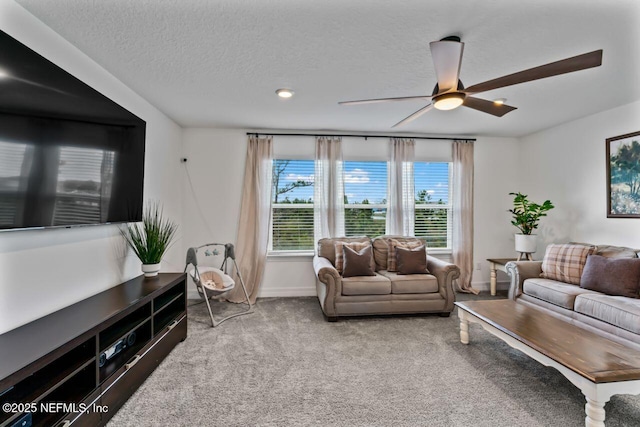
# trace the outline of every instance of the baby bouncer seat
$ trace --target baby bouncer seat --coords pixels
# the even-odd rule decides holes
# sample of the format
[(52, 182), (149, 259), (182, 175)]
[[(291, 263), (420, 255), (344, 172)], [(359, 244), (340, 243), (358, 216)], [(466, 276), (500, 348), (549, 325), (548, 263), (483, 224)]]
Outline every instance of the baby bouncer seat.
[[(235, 252), (234, 245), (230, 243), (208, 243), (197, 247), (192, 247), (187, 250), (186, 259), (186, 263), (184, 271), (187, 272), (189, 265), (193, 266), (188, 272), (192, 278), (200, 295), (206, 303), (211, 320), (212, 327), (216, 327), (225, 321), (234, 317), (252, 313), (252, 306), (242, 277), (235, 258)], [(217, 321), (214, 317), (209, 300), (232, 290), (236, 284), (232, 277), (227, 274), (227, 268), (230, 259), (242, 287), (248, 307), (246, 310), (232, 314)], [(197, 254), (199, 249), (213, 247), (213, 252), (206, 250), (205, 255), (218, 255), (218, 247), (224, 247), (224, 255), (220, 268), (204, 266), (199, 267)]]

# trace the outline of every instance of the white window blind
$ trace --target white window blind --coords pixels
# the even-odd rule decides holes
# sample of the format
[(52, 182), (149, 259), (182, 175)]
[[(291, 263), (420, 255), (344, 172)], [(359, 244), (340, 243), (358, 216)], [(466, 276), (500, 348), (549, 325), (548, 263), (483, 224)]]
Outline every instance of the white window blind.
[(275, 159), (273, 168), (272, 215), (270, 251), (297, 251), (314, 250), (314, 219), (313, 198), (314, 160)]
[(15, 218), (20, 200), (21, 195), (19, 191), (21, 186), (25, 178), (21, 176), (21, 171), (27, 146), (21, 143), (13, 143), (0, 141), (0, 226), (12, 226), (15, 222)]
[(109, 168), (113, 167), (112, 161), (104, 165), (105, 155), (111, 157), (112, 153), (103, 150), (74, 147), (61, 147), (60, 152), (58, 175), (58, 184), (54, 212), (54, 225), (66, 225), (82, 223), (88, 224), (93, 223), (99, 223), (101, 218), (101, 195), (103, 166)]
[(452, 227), (451, 204), (451, 162), (414, 162), (414, 181), (416, 194), (415, 215), (415, 235), (426, 239), (428, 248), (435, 248), (447, 250), (451, 250), (451, 233)]
[(374, 237), (385, 234), (387, 203), (387, 161), (346, 161), (344, 165), (345, 209), (345, 232), (347, 236), (365, 236)]

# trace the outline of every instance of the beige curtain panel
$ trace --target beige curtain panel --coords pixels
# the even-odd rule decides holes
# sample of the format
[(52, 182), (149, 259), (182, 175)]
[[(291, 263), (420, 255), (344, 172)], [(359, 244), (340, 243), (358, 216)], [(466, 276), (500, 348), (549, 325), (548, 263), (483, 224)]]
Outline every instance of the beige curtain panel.
[[(271, 216), (272, 180), (272, 170), (273, 154), (272, 137), (266, 137), (250, 136), (248, 141), (238, 235), (236, 247), (236, 256), (239, 268), (248, 292), (251, 302), (255, 303), (264, 272), (268, 248), (269, 236), (269, 228)], [(241, 286), (236, 286), (227, 297), (227, 301), (240, 303), (246, 300)], [(240, 284), (239, 279), (235, 277), (236, 283)]]
[(462, 292), (478, 294), (478, 291), (471, 286), (473, 270), (473, 216), (474, 150), (473, 141), (454, 141), (452, 146), (453, 154), (453, 255), (453, 261), (462, 271), (456, 282), (457, 289)]
[(386, 234), (397, 235), (410, 236), (414, 234), (415, 193), (414, 174), (415, 140), (404, 138), (390, 138), (390, 159), (388, 169), (388, 206), (386, 222)]
[(345, 236), (344, 219), (344, 193), (342, 147), (342, 139), (338, 137), (316, 137), (315, 171), (314, 180), (314, 238), (316, 242), (322, 238)]

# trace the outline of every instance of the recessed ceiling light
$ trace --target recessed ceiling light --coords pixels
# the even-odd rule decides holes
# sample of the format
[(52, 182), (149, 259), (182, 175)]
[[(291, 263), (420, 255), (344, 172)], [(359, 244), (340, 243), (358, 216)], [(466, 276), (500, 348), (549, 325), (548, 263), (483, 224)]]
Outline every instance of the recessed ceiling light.
[(496, 104), (498, 105), (502, 105), (506, 102), (506, 98), (498, 98), (493, 101), (495, 105)]
[(287, 89), (284, 88), (276, 90), (276, 94), (281, 98), (290, 98), (294, 95), (294, 91), (290, 89)]
[(0, 69), (0, 79), (7, 78), (10, 76), (9, 73), (2, 69)]

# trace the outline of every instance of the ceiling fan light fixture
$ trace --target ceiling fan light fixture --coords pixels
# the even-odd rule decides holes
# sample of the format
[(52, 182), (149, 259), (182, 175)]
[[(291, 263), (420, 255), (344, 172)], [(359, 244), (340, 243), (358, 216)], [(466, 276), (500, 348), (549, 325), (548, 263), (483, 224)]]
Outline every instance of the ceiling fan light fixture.
[(276, 90), (276, 94), (281, 98), (287, 99), (292, 97), (293, 96), (295, 92), (293, 90), (284, 88), (283, 88)]
[(460, 92), (453, 92), (440, 95), (433, 98), (433, 105), (436, 109), (443, 110), (452, 110), (462, 105), (465, 99), (465, 94)]

